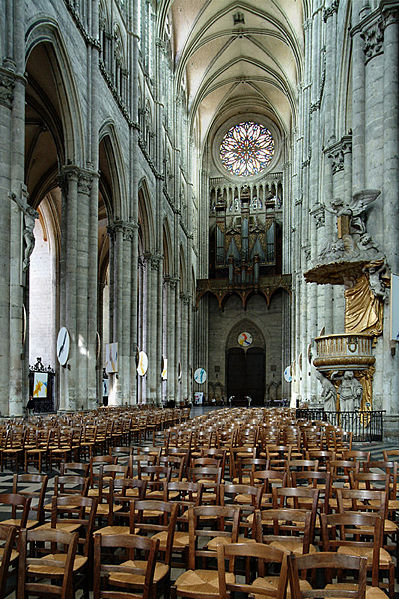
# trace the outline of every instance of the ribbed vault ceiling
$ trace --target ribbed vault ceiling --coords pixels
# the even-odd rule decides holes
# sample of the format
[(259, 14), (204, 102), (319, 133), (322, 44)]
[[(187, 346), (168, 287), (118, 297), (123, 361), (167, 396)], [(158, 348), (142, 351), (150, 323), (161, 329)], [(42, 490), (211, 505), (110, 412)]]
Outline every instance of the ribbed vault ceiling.
[(163, 19), (168, 18), (172, 26), (174, 59), (178, 85), (185, 84), (191, 121), (199, 126), (202, 140), (217, 117), (218, 121), (246, 111), (267, 113), (282, 129), (288, 132), (295, 117), (297, 85), (301, 77), (303, 41), (304, 0), (260, 0), (246, 1), (210, 0), (176, 0), (163, 3)]

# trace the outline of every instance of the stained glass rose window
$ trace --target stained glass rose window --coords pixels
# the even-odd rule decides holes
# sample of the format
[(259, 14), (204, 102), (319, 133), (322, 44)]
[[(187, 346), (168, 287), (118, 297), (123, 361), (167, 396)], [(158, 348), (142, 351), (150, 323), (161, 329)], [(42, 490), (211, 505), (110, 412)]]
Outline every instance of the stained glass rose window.
[(251, 121), (246, 121), (235, 125), (229, 129), (223, 138), (220, 148), (220, 158), (225, 168), (234, 175), (239, 176), (249, 176), (258, 174), (265, 169), (273, 157), (274, 153), (274, 139), (269, 129), (262, 125)]

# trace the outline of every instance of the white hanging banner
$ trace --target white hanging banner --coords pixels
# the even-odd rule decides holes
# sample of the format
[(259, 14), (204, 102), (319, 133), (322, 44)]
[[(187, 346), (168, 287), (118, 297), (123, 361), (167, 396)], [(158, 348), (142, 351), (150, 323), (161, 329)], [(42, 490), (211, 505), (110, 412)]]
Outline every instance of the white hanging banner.
[(139, 360), (137, 368), (137, 372), (140, 376), (144, 376), (147, 372), (148, 368), (148, 358), (147, 354), (143, 351), (139, 351)]

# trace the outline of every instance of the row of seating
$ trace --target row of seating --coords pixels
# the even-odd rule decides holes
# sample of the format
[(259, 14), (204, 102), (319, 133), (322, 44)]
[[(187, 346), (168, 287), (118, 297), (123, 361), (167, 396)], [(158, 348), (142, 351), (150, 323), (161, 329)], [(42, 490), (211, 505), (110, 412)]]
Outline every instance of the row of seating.
[[(350, 570), (351, 558), (355, 553), (372, 587), (366, 591), (384, 599), (384, 590), (394, 599), (394, 569), (398, 554), (398, 535), (395, 520), (397, 467), (394, 461), (370, 462), (370, 453), (351, 450), (350, 439), (337, 429), (334, 450), (304, 444), (304, 430), (322, 429), (322, 425), (293, 421), (289, 410), (278, 414), (260, 409), (232, 411), (231, 417), (223, 410), (206, 417), (187, 422), (180, 430), (191, 429), (179, 445), (173, 434), (165, 434), (163, 447), (109, 447), (109, 454), (94, 456), (87, 462), (63, 463), (55, 480), (51, 501), (46, 500), (47, 477), (38, 475), (15, 474), (12, 494), (0, 497), (0, 504), (16, 507), (12, 518), (3, 518), (2, 526), (18, 530), (18, 540), (14, 538), (9, 568), (20, 568), (19, 587), (26, 593), (25, 584), (65, 583), (65, 591), (70, 598), (80, 587), (86, 593), (93, 587), (94, 597), (100, 597), (107, 585), (117, 593), (126, 592), (154, 597), (160, 594), (185, 597), (223, 596), (237, 590), (230, 585), (242, 585), (241, 592), (284, 597), (291, 571), (302, 567), (291, 557), (309, 554), (309, 560), (325, 552), (334, 553), (329, 563), (343, 554)], [(76, 552), (72, 556), (70, 546), (52, 537), (44, 543), (43, 531), (78, 535)], [(261, 433), (267, 424), (278, 431), (278, 441), (286, 440), (286, 444), (265, 443)], [(23, 497), (21, 492), (32, 476), (37, 476), (38, 490)], [(340, 587), (340, 597), (351, 597), (351, 589)], [(221, 561), (230, 563), (224, 577)], [(296, 588), (292, 578), (288, 590), (295, 594)], [(270, 584), (276, 569), (281, 569), (275, 582)], [(29, 521), (33, 501), (36, 517)], [(181, 575), (172, 574), (175, 567), (183, 568)], [(300, 583), (300, 593), (311, 591)], [(208, 438), (205, 433), (204, 422), (209, 425)], [(227, 554), (234, 546), (237, 556)], [(263, 563), (273, 562), (267, 572)], [(16, 509), (24, 510), (18, 519)], [(315, 582), (309, 573), (307, 583)]]
[(43, 467), (51, 471), (56, 465), (66, 461), (85, 459), (89, 459), (94, 455), (108, 451), (111, 446), (128, 445), (134, 442), (139, 443), (151, 437), (154, 443), (157, 432), (188, 420), (191, 409), (146, 409), (120, 407), (101, 409), (95, 412), (71, 414), (61, 416), (35, 417), (28, 422), (23, 419), (4, 420), (0, 425), (0, 465), (1, 471), (7, 466), (18, 471), (21, 465), (26, 473), (31, 463), (41, 472)]

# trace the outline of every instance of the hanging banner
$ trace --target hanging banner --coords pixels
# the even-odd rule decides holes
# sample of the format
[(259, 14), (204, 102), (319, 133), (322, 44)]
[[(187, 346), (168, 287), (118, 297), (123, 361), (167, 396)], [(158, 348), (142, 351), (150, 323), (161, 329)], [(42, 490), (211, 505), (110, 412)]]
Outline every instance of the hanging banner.
[(148, 368), (148, 358), (147, 354), (143, 351), (139, 351), (139, 359), (137, 368), (137, 372), (140, 376), (144, 376), (147, 372)]

